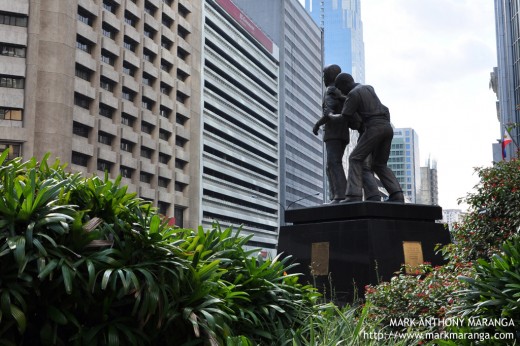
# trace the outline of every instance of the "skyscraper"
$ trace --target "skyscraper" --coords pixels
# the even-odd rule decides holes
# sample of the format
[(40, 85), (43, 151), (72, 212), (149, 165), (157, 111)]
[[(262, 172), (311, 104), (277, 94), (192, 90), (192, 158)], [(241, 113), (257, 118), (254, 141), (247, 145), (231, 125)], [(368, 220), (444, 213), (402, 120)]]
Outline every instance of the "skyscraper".
[(420, 169), (418, 136), (414, 130), (410, 128), (396, 128), (394, 131), (394, 136), (392, 143), (388, 164), (389, 168), (393, 171), (403, 190), (404, 195), (407, 201), (413, 203), (417, 203), (419, 199), (419, 194), (421, 178)]
[(201, 13), (200, 1), (182, 0), (49, 0), (42, 1), (22, 0), (0, 0), (0, 148), (9, 148), (12, 155), (41, 158), (47, 151), (67, 163), (72, 171), (103, 175), (108, 172), (110, 179), (122, 174), (122, 182), (144, 199), (152, 201), (163, 214), (176, 217), (177, 225), (197, 227), (200, 188), (195, 177), (199, 177), (200, 117), (200, 79)]
[(243, 225), (243, 234), (255, 234), (250, 244), (274, 251), (277, 242), (279, 210), (279, 62), (279, 49), (231, 0), (204, 0), (203, 78), (202, 145), (201, 163), (202, 167), (201, 219), (203, 227), (208, 228), (216, 220), (226, 227), (230, 225), (238, 226)]
[[(520, 124), (520, 33), (519, 29), (520, 25), (520, 10), (518, 1), (504, 0), (495, 0), (496, 33), (497, 41), (497, 55), (498, 67), (492, 80), (493, 89), (497, 92), (498, 104), (498, 113), (500, 124), (502, 138), (504, 138), (506, 128), (511, 124)], [(516, 156), (517, 145), (520, 143), (520, 132), (518, 127), (512, 126), (510, 132), (512, 143), (505, 148), (506, 160)]]
[(340, 66), (343, 72), (350, 73), (358, 83), (365, 83), (365, 66), (364, 53), (363, 30), (361, 18), (361, 7), (360, 0), (333, 0), (329, 1), (317, 0), (305, 0), (305, 7), (315, 21), (324, 31), (324, 65), (336, 64)]
[(438, 205), (438, 189), (437, 166), (437, 162), (429, 158), (426, 163), (426, 166), (420, 167), (420, 177), (421, 181), (419, 189), (419, 193), (417, 203), (425, 204), (430, 205)]
[(234, 0), (234, 2), (264, 30), (280, 48), (280, 187), (280, 200), (282, 209), (303, 206), (317, 205), (323, 203), (324, 181), (323, 146), (322, 140), (312, 134), (312, 127), (321, 115), (322, 85), (321, 78), (322, 58), (321, 31), (297, 0)]

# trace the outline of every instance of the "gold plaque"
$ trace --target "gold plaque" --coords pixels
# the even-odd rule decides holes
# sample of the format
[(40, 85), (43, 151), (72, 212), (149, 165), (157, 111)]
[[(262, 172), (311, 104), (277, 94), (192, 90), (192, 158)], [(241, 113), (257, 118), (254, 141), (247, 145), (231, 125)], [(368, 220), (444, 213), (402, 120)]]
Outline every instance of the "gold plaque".
[(417, 241), (403, 241), (403, 247), (406, 269), (406, 273), (409, 274), (415, 272), (416, 268), (424, 262), (421, 242)]
[(325, 275), (329, 275), (329, 242), (321, 242), (317, 243), (312, 243), (311, 258), (311, 274), (316, 276)]

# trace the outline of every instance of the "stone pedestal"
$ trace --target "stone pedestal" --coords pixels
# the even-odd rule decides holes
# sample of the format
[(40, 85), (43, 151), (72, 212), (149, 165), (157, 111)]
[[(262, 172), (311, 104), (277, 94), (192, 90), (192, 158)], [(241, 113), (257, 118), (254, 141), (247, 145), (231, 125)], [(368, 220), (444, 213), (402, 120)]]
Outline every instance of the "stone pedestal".
[(405, 246), (407, 262), (422, 257), (423, 261), (438, 265), (443, 263), (443, 257), (435, 251), (436, 244), (446, 244), (450, 242), (449, 231), (435, 221), (442, 219), (442, 208), (438, 206), (373, 202), (363, 202), (329, 205), (289, 210), (285, 212), (285, 220), (293, 225), (281, 226), (279, 235), (278, 252), (293, 256), (294, 262), (299, 264), (291, 271), (305, 274), (302, 281), (308, 281), (339, 304), (351, 303), (354, 299), (363, 296), (365, 285), (388, 280), (400, 270), (405, 261)]

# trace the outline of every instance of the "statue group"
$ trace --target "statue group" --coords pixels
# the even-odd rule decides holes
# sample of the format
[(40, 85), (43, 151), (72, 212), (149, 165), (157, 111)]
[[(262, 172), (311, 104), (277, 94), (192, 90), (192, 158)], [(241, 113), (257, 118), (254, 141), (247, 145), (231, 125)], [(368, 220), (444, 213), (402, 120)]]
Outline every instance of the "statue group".
[[(387, 202), (404, 203), (404, 196), (400, 185), (391, 169), (387, 166), (393, 137), (393, 129), (390, 122), (390, 113), (388, 108), (381, 103), (372, 86), (356, 83), (350, 74), (341, 72), (341, 68), (337, 65), (328, 65), (323, 70), (323, 80), (326, 88), (323, 100), (323, 115), (314, 125), (313, 132), (316, 136), (323, 125), (323, 139), (325, 146), (327, 159), (326, 164), (326, 172), (331, 194), (331, 204), (340, 203), (358, 202), (363, 200), (378, 201), (382, 199), (374, 173), (376, 174), (389, 195)], [(342, 160), (346, 147), (350, 140), (350, 129), (359, 131), (358, 143), (349, 156), (348, 181), (343, 168)]]

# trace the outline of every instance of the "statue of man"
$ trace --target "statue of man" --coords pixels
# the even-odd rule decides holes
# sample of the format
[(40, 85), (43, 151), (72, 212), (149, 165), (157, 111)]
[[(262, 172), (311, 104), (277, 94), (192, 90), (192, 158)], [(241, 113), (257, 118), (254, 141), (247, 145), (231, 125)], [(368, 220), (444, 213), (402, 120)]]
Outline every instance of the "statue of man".
[(329, 114), (339, 114), (344, 104), (345, 98), (334, 84), (336, 76), (341, 73), (341, 68), (337, 65), (328, 65), (323, 70), (323, 79), (326, 89), (323, 99), (323, 115), (316, 123), (313, 128), (313, 133), (317, 136), (320, 126), (324, 125), (323, 141), (325, 142), (326, 156), (326, 172), (332, 199), (331, 204), (338, 203), (345, 198), (346, 188), (347, 183), (344, 168), (343, 170), (342, 160), (346, 147), (349, 142), (349, 128), (347, 124), (346, 118), (329, 118)]
[[(391, 125), (389, 109), (381, 103), (372, 86), (356, 83), (351, 75), (346, 73), (341, 73), (336, 78), (335, 85), (346, 97), (340, 116), (346, 119), (349, 124), (350, 128), (359, 129), (364, 128), (363, 134), (359, 139), (357, 145), (350, 155), (349, 160), (348, 182), (345, 202), (352, 202), (361, 201), (363, 184), (362, 174), (364, 161), (372, 154), (372, 169), (379, 177), (383, 186), (389, 194), (388, 202), (395, 202), (404, 203), (404, 198), (401, 187), (391, 169), (387, 167), (393, 136), (393, 129)], [(330, 118), (337, 118), (333, 114)]]

